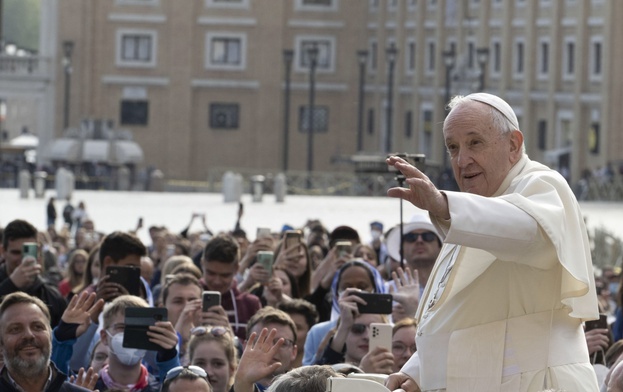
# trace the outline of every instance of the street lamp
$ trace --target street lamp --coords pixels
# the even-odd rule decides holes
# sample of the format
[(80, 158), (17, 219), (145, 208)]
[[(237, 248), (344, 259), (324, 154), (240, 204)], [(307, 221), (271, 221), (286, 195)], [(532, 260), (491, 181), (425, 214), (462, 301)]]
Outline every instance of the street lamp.
[(315, 102), (315, 73), (317, 65), (318, 51), (317, 44), (314, 42), (307, 50), (309, 65), (309, 103), (307, 128), (308, 132), (308, 154), (307, 158), (308, 184), (308, 189), (312, 189), (313, 156), (313, 143), (315, 128), (314, 120)]
[(357, 50), (357, 56), (359, 67), (359, 88), (358, 107), (357, 130), (357, 151), (359, 152), (363, 150), (363, 120), (364, 104), (365, 72), (368, 55), (368, 50)]
[(393, 89), (394, 69), (398, 51), (393, 41), (386, 50), (386, 59), (388, 63), (387, 97), (386, 118), (386, 128), (385, 151), (387, 153), (391, 152), (392, 140), (392, 122), (393, 100)]
[(63, 62), (65, 78), (64, 95), (64, 105), (63, 128), (66, 129), (69, 127), (69, 107), (70, 91), (70, 87), (72, 68), (72, 64), (71, 59), (74, 46), (74, 41), (63, 41), (63, 54), (64, 52)]
[(478, 63), (480, 67), (479, 91), (483, 91), (485, 87), (485, 74), (486, 66), (489, 54), (489, 48), (486, 47), (476, 48), (476, 55)]
[(288, 158), (289, 136), (289, 130), (290, 98), (290, 87), (291, 67), (294, 55), (294, 51), (290, 49), (283, 49), (283, 57), (285, 65), (285, 86), (284, 109), (284, 123), (283, 150), (283, 169), (285, 173), (288, 169)]

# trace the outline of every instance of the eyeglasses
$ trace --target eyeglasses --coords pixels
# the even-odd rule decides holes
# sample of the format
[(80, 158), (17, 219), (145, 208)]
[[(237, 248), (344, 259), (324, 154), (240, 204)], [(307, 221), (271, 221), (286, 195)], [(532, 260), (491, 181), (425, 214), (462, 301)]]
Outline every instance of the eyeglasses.
[(410, 346), (405, 345), (404, 343), (398, 342), (394, 342), (392, 345), (392, 351), (394, 355), (398, 356), (404, 354), (407, 349), (411, 349), (410, 350), (411, 353), (415, 353), (417, 349), (415, 344)]
[(195, 327), (191, 330), (191, 334), (196, 336), (200, 336), (208, 333), (216, 337), (219, 337), (224, 335), (230, 331), (227, 328), (219, 326), (209, 327), (201, 326), (197, 326), (199, 327)]
[(403, 241), (409, 243), (411, 243), (416, 242), (419, 237), (421, 237), (424, 242), (432, 242), (438, 239), (435, 233), (429, 231), (425, 231), (427, 232), (419, 233), (411, 232), (403, 235)]
[(356, 335), (360, 335), (364, 333), (369, 327), (368, 325), (355, 323), (355, 324), (352, 325), (350, 329), (350, 332)]
[[(288, 349), (292, 348), (295, 344), (295, 342), (289, 339), (284, 339), (284, 341), (281, 347), (281, 349)], [(276, 338), (274, 339), (273, 340), (273, 345), (277, 344), (277, 343), (280, 339), (281, 338)]]
[(166, 375), (164, 382), (175, 379), (177, 377), (185, 370), (194, 374), (199, 377), (207, 379), (207, 373), (200, 367), (191, 365), (189, 366), (181, 366), (175, 367), (169, 370)]

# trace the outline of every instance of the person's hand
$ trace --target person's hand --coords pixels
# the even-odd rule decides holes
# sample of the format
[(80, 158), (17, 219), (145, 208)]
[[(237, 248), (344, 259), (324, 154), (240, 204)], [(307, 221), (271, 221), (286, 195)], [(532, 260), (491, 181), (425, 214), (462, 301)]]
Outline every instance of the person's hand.
[(262, 237), (264, 238), (259, 238), (254, 241), (249, 245), (245, 254), (242, 258), (240, 262), (239, 273), (243, 274), (245, 270), (249, 267), (251, 263), (256, 256), (259, 251), (273, 251), (274, 239), (271, 237)]
[(176, 331), (179, 332), (182, 338), (183, 342), (187, 343), (190, 339), (191, 331), (196, 325), (201, 325), (201, 319), (202, 299), (196, 299), (187, 302), (182, 311), (175, 326)]
[(82, 292), (81, 294), (73, 296), (68, 305), (61, 318), (64, 323), (71, 324), (79, 324), (79, 325), (76, 331), (76, 338), (81, 336), (87, 329), (93, 320), (98, 318), (104, 306), (104, 300), (100, 299), (96, 301), (96, 294), (92, 293)]
[(340, 311), (340, 325), (347, 329), (348, 329), (353, 325), (354, 321), (359, 315), (358, 307), (357, 304), (367, 305), (366, 301), (360, 297), (354, 294), (355, 293), (361, 291), (353, 288), (348, 288), (341, 294), (338, 300), (338, 304)]
[(606, 351), (609, 346), (609, 333), (608, 329), (595, 328), (589, 331), (585, 332), (585, 338), (587, 343), (589, 354), (592, 354), (598, 351), (602, 350)]
[(268, 282), (265, 287), (263, 291), (263, 295), (266, 299), (268, 305), (271, 306), (276, 307), (277, 304), (283, 301), (284, 297), (283, 290), (283, 283), (280, 278), (273, 276)]
[(121, 295), (125, 295), (129, 294), (128, 290), (123, 286), (117, 283), (109, 282), (110, 275), (106, 275), (98, 281), (96, 289), (97, 299), (102, 299), (106, 302), (110, 302)]
[(270, 278), (270, 274), (260, 263), (256, 263), (249, 269), (249, 273), (247, 277), (247, 282), (245, 282), (245, 287), (250, 287), (254, 284), (259, 282), (263, 283), (268, 281)]
[(409, 186), (409, 190), (402, 187), (395, 187), (391, 188), (387, 191), (388, 196), (404, 199), (419, 208), (428, 211), (433, 215), (446, 220), (450, 219), (448, 204), (447, 200), (444, 194), (438, 190), (431, 180), (426, 175), (403, 159), (395, 156), (392, 156), (386, 159), (388, 165), (392, 166), (403, 174), (406, 178), (406, 182)]
[(397, 302), (400, 306), (393, 306), (396, 308), (398, 316), (404, 315), (398, 319), (394, 319), (394, 323), (405, 317), (409, 317), (413, 318), (417, 310), (419, 304), (420, 294), (420, 288), (418, 271), (413, 269), (413, 274), (408, 267), (403, 271), (400, 267), (391, 274), (396, 288), (394, 290), (394, 286), (390, 286), (390, 292), (393, 296), (393, 300)]
[(280, 267), (287, 270), (293, 270), (297, 268), (299, 261), (301, 257), (301, 253), (302, 243), (300, 243), (295, 246), (288, 248), (285, 247), (285, 242), (276, 258), (274, 265), (276, 267)]
[(150, 342), (157, 344), (164, 350), (168, 350), (172, 349), (176, 347), (178, 342), (178, 337), (176, 332), (173, 326), (170, 321), (159, 321), (154, 324), (156, 325), (149, 326), (147, 333)]
[(274, 345), (273, 342), (277, 332), (274, 328), (269, 333), (267, 329), (263, 328), (259, 335), (255, 331), (251, 334), (240, 359), (234, 381), (234, 390), (237, 392), (252, 392), (254, 383), (272, 375), (282, 364), (279, 362), (272, 363), (276, 354), (284, 342), (284, 338), (280, 338)]
[(330, 287), (334, 276), (341, 266), (351, 259), (350, 255), (339, 256), (337, 250), (334, 246), (327, 254), (325, 259), (328, 260), (328, 266), (327, 270), (322, 279), (320, 284), (326, 288)]
[(35, 260), (31, 258), (25, 262), (20, 263), (11, 274), (9, 278), (17, 288), (22, 289), (28, 288), (34, 284), (38, 276), (42, 271), (42, 266)]
[(205, 312), (201, 312), (201, 325), (220, 326), (230, 328), (229, 319), (224, 309), (221, 305), (216, 305), (211, 307)]
[(421, 392), (421, 390), (415, 381), (407, 374), (402, 372), (398, 372), (390, 375), (385, 382), (385, 386), (391, 391), (398, 389), (402, 389), (406, 392)]
[(368, 352), (362, 359), (359, 366), (365, 373), (391, 374), (394, 364), (394, 357), (392, 353), (385, 348), (377, 346), (373, 350)]
[(92, 391), (98, 392), (99, 390), (94, 389), (97, 381), (99, 377), (97, 373), (92, 369), (94, 368), (90, 367), (86, 373), (84, 368), (80, 368), (77, 376), (70, 376), (70, 382), (76, 385)]

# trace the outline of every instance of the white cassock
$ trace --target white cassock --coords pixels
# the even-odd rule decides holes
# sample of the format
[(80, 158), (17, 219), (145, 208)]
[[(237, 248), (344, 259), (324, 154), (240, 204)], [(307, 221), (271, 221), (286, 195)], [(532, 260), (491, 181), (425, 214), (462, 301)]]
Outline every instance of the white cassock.
[(423, 294), (416, 317), (419, 323), (416, 339), (417, 351), (401, 370), (415, 379), (423, 391), (446, 390), (450, 392), (519, 392), (552, 389), (587, 392), (598, 391), (596, 376), (590, 363), (581, 321), (598, 319), (598, 308), (587, 232), (576, 200), (565, 180), (556, 172), (524, 156), (510, 171), (497, 193), (492, 198), (457, 192), (446, 192), (451, 217), (449, 221), (432, 220), (444, 237), (444, 244)]

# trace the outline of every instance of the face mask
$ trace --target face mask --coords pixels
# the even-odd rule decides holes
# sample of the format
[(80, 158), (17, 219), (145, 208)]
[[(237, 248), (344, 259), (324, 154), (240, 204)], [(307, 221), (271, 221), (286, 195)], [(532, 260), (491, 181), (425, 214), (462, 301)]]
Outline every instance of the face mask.
[(372, 230), (371, 232), (371, 236), (373, 240), (377, 240), (380, 239), (382, 233), (376, 230)]
[(129, 366), (135, 365), (140, 362), (146, 353), (146, 350), (139, 349), (133, 348), (129, 348), (123, 347), (123, 333), (119, 333), (113, 336), (107, 331), (106, 331), (111, 339), (110, 348), (111, 353), (116, 356), (119, 361), (123, 364)]

